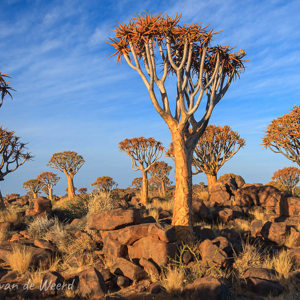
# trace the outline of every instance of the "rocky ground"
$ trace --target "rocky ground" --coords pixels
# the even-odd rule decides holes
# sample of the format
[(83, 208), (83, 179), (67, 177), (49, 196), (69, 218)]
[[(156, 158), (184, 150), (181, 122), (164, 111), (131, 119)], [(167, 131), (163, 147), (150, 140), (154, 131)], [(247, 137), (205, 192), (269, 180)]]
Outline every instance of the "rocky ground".
[(193, 200), (195, 242), (187, 244), (176, 241), (175, 229), (171, 224), (171, 199), (153, 198), (151, 203), (146, 206), (140, 205), (137, 192), (119, 190), (117, 195), (81, 195), (71, 201), (63, 198), (52, 201), (42, 197), (30, 200), (26, 196), (10, 195), (5, 198), (6, 210), (1, 212), (0, 219), (0, 299), (179, 299), (300, 299), (300, 198), (283, 193), (274, 187), (257, 184), (245, 184), (242, 178), (227, 176), (216, 184), (209, 195), (203, 187), (195, 186)]

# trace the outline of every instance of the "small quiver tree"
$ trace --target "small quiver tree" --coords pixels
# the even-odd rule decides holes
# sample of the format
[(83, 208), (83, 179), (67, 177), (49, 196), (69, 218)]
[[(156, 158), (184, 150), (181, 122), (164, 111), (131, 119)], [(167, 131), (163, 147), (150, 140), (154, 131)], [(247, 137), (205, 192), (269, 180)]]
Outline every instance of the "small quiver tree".
[(37, 198), (39, 193), (43, 186), (42, 182), (41, 182), (37, 179), (31, 179), (23, 183), (23, 188), (29, 192), (32, 193), (33, 197), (33, 198)]
[(276, 171), (273, 175), (272, 180), (285, 187), (285, 189), (293, 194), (294, 194), (295, 187), (296, 187), (300, 180), (300, 169), (299, 169), (295, 167), (287, 167)]
[(68, 198), (71, 199), (75, 197), (75, 192), (73, 180), (74, 176), (79, 170), (85, 162), (82, 156), (73, 151), (63, 151), (65, 152), (54, 153), (51, 158), (48, 164), (48, 166), (49, 166), (65, 174), (67, 178), (68, 185), (67, 190), (68, 188)]
[(120, 142), (119, 147), (120, 151), (123, 151), (129, 155), (132, 161), (132, 169), (136, 171), (141, 169), (142, 173), (142, 179), (143, 177), (141, 196), (141, 202), (145, 204), (148, 202), (148, 179), (147, 174), (151, 166), (162, 156), (164, 149), (160, 141), (157, 141), (152, 138), (148, 138), (140, 137), (138, 138), (126, 139)]
[(95, 187), (98, 191), (109, 192), (116, 188), (118, 184), (112, 178), (108, 176), (101, 176), (103, 177), (98, 177), (95, 182), (92, 183), (91, 186), (95, 186)]
[[(14, 135), (14, 131), (9, 131), (4, 129), (0, 126), (0, 181), (4, 181), (4, 177), (8, 174), (15, 171), (19, 167), (32, 158), (31, 154), (25, 151), (26, 147), (25, 143), (20, 142), (20, 138)], [(1, 191), (0, 192), (0, 202), (1, 200), (0, 206), (3, 207), (3, 201)]]
[(267, 127), (266, 133), (263, 139), (263, 145), (267, 148), (276, 153), (280, 153), (290, 160), (296, 163), (300, 166), (300, 106), (294, 106), (290, 113), (284, 115), (273, 120)]
[(87, 188), (86, 187), (82, 187), (78, 189), (79, 194), (83, 194), (87, 193)]
[[(149, 93), (150, 99), (156, 110), (168, 125), (174, 146), (175, 170), (175, 198), (172, 224), (177, 226), (178, 237), (182, 236), (185, 239), (192, 239), (192, 226), (191, 222), (192, 208), (191, 204), (192, 198), (192, 173), (191, 169), (193, 152), (199, 138), (204, 132), (214, 108), (226, 93), (234, 77), (239, 74), (244, 67), (242, 59), (245, 55), (245, 51), (241, 49), (239, 53), (234, 53), (229, 46), (213, 46), (212, 41), (218, 33), (201, 26), (200, 23), (179, 25), (180, 16), (176, 15), (174, 19), (167, 15), (154, 15), (145, 13), (144, 15), (140, 14), (130, 19), (128, 24), (119, 24), (114, 30), (115, 36), (110, 39), (110, 44), (116, 49), (117, 61), (124, 58), (128, 65), (137, 72), (142, 79)], [(171, 106), (169, 97), (173, 94), (167, 91), (166, 78), (171, 74), (176, 78), (173, 92), (176, 96)], [(199, 107), (204, 96), (207, 103), (203, 105), (204, 111), (198, 121), (195, 114)], [(162, 67), (162, 72), (157, 68)]]
[(245, 146), (245, 140), (239, 136), (238, 132), (234, 131), (233, 132), (229, 126), (220, 127), (222, 126), (209, 125), (206, 129), (204, 133), (199, 139), (195, 148), (194, 152), (192, 165), (195, 170), (193, 173), (195, 175), (201, 172), (205, 173), (207, 177), (208, 183), (208, 189), (210, 190), (217, 181), (217, 174), (221, 167), (239, 151), (241, 147)]
[(138, 178), (134, 178), (132, 182), (130, 187), (136, 188), (137, 189), (141, 189), (142, 187), (143, 178), (141, 177), (136, 177)]
[(149, 172), (151, 176), (151, 181), (156, 182), (159, 184), (161, 193), (161, 197), (165, 197), (166, 195), (166, 187), (170, 182), (169, 177), (168, 177), (172, 168), (172, 167), (167, 164), (167, 163), (163, 161), (158, 161), (160, 162), (156, 162), (150, 167)]
[(37, 180), (41, 182), (43, 186), (47, 189), (47, 197), (51, 200), (53, 200), (53, 188), (57, 183), (60, 179), (61, 178), (57, 176), (57, 174), (50, 172), (44, 172), (37, 176)]
[(9, 78), (8, 74), (2, 74), (0, 71), (0, 107), (2, 106), (3, 102), (4, 99), (6, 95), (8, 95), (12, 98), (10, 91), (13, 90), (8, 84), (9, 82), (6, 81), (6, 78)]

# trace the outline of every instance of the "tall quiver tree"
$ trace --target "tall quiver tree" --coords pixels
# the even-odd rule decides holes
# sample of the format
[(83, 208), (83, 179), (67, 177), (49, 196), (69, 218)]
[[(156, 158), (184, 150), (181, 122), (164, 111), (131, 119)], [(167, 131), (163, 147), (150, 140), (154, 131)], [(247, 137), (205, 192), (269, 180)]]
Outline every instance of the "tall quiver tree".
[(284, 115), (273, 120), (267, 127), (266, 133), (263, 139), (263, 145), (271, 150), (276, 153), (280, 153), (290, 160), (296, 163), (300, 166), (300, 106), (294, 106), (290, 113)]
[[(22, 165), (28, 160), (32, 159), (31, 153), (25, 152), (26, 146), (24, 143), (20, 142), (20, 138), (14, 135), (14, 131), (9, 131), (4, 129), (0, 126), (0, 181), (3, 181), (5, 176), (10, 173), (13, 172)], [(0, 192), (0, 206), (4, 207), (3, 206), (3, 201), (1, 191)]]
[(158, 182), (160, 184), (161, 190), (161, 196), (164, 197), (166, 196), (166, 185), (170, 182), (169, 177), (168, 177), (172, 168), (172, 167), (167, 164), (167, 163), (163, 161), (159, 161), (155, 163), (150, 167), (149, 172), (151, 176), (151, 178), (154, 182)]
[(68, 198), (71, 199), (75, 197), (75, 191), (73, 181), (74, 176), (79, 170), (85, 162), (82, 156), (73, 151), (63, 151), (65, 152), (54, 153), (51, 158), (48, 164), (48, 166), (49, 166), (59, 171), (64, 173), (66, 175), (68, 184)]
[[(132, 17), (128, 24), (119, 24), (114, 30), (115, 36), (110, 39), (110, 43), (117, 51), (113, 54), (118, 56), (117, 62), (123, 57), (130, 67), (137, 71), (147, 88), (152, 103), (159, 114), (167, 124), (170, 130), (174, 146), (175, 166), (175, 198), (172, 224), (178, 226), (178, 237), (192, 238), (191, 216), (192, 212), (191, 202), (192, 198), (192, 173), (191, 168), (193, 152), (199, 138), (204, 132), (215, 106), (222, 98), (228, 89), (234, 77), (244, 68), (242, 59), (245, 55), (245, 51), (241, 49), (240, 53), (232, 53), (230, 46), (212, 46), (211, 42), (217, 33), (198, 24), (179, 26), (180, 16), (176, 15), (174, 19), (166, 15), (150, 15), (146, 14)], [(175, 75), (177, 81), (173, 88), (176, 95), (173, 114), (169, 101), (169, 94), (166, 89), (166, 80), (169, 74)], [(194, 116), (206, 94), (206, 102), (205, 109), (198, 122)], [(158, 74), (157, 66), (163, 66), (161, 78)], [(160, 96), (161, 102), (157, 96), (157, 92)]]
[(44, 172), (37, 176), (37, 181), (38, 179), (47, 190), (47, 195), (50, 200), (53, 200), (53, 188), (57, 183), (60, 179), (61, 178), (57, 176), (57, 174), (50, 172)]
[(129, 155), (132, 161), (132, 169), (136, 171), (141, 169), (142, 173), (142, 178), (143, 178), (141, 194), (141, 202), (145, 204), (148, 202), (148, 179), (147, 174), (151, 166), (162, 156), (164, 149), (160, 141), (157, 141), (152, 138), (148, 138), (140, 137), (138, 138), (126, 139), (120, 142), (119, 147), (120, 151), (123, 151)]
[(204, 133), (198, 141), (194, 151), (193, 160), (192, 164), (195, 170), (193, 173), (195, 175), (201, 172), (205, 173), (207, 177), (209, 191), (217, 181), (217, 174), (220, 168), (239, 151), (241, 147), (245, 146), (245, 140), (240, 137), (237, 131), (232, 131), (229, 126), (220, 127), (222, 126), (209, 125), (206, 129)]

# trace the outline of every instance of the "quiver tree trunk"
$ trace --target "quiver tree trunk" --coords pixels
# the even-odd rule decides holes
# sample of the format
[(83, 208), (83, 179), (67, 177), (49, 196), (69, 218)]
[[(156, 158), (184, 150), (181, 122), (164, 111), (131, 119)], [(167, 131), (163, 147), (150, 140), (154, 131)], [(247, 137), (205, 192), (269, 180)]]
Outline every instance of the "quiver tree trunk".
[(166, 195), (166, 185), (164, 180), (162, 180), (161, 183), (161, 197), (163, 197), (163, 199)]
[(38, 193), (37, 192), (33, 192), (32, 190), (33, 198), (34, 199), (38, 197)]
[(209, 192), (211, 191), (212, 187), (216, 184), (217, 180), (217, 175), (215, 174), (206, 174), (208, 183), (208, 188)]
[(51, 200), (53, 200), (53, 191), (52, 187), (49, 187), (48, 190), (48, 198)]
[(186, 149), (184, 138), (177, 132), (172, 134), (172, 138), (174, 147), (175, 175), (175, 189), (172, 225), (176, 226), (176, 235), (179, 240), (188, 241), (193, 239), (193, 234), (191, 218), (192, 210), (192, 172), (191, 168), (192, 162), (192, 151)]
[(142, 171), (142, 176), (143, 180), (142, 181), (141, 198), (141, 203), (146, 204), (148, 203), (148, 184), (147, 171), (142, 170), (144, 171)]
[(75, 197), (75, 193), (73, 181), (73, 175), (71, 174), (66, 174), (67, 178), (68, 186), (68, 197), (69, 199), (73, 199)]

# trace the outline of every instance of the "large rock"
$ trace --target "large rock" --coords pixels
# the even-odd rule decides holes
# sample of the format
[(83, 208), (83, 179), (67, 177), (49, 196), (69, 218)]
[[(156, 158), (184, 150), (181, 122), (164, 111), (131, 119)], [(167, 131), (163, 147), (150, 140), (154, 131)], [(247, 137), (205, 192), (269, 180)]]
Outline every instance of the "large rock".
[(26, 210), (26, 216), (34, 216), (38, 215), (42, 216), (46, 215), (50, 215), (52, 211), (52, 207), (51, 200), (48, 199), (44, 197), (39, 197), (32, 200), (33, 204), (33, 208), (29, 209)]
[(145, 271), (140, 267), (127, 260), (123, 258), (117, 258), (114, 263), (111, 267), (110, 269), (113, 274), (117, 275), (121, 275), (126, 277), (132, 280), (133, 281), (137, 281), (143, 279), (147, 276)]
[(209, 277), (202, 277), (204, 278), (198, 278), (192, 283), (185, 286), (184, 293), (193, 297), (187, 299), (199, 299), (216, 300), (227, 299), (229, 295), (229, 291), (227, 287), (224, 285), (217, 279)]
[(169, 257), (174, 259), (176, 252), (176, 247), (177, 249), (176, 243), (167, 243), (160, 240), (151, 236), (147, 236), (135, 242), (132, 246), (128, 246), (128, 254), (130, 259), (139, 259), (143, 258), (148, 259), (152, 259), (157, 265), (161, 266), (167, 263)]
[(227, 254), (215, 244), (210, 240), (206, 239), (208, 240), (203, 241), (199, 246), (200, 253), (203, 261), (206, 265), (211, 266), (215, 264), (221, 266), (221, 267), (225, 266), (225, 264), (227, 260)]
[(209, 209), (208, 208), (204, 203), (202, 200), (197, 199), (193, 199), (192, 202), (193, 211), (195, 216), (196, 216), (202, 220), (209, 220), (211, 218)]
[(275, 271), (271, 269), (261, 268), (257, 268), (251, 267), (244, 272), (244, 278), (251, 277), (255, 277), (267, 280), (271, 280), (276, 281), (277, 278), (276, 273)]
[(246, 280), (246, 288), (252, 292), (253, 292), (258, 295), (266, 297), (270, 295), (274, 297), (277, 296), (283, 292), (283, 287), (278, 283), (274, 281), (264, 279), (256, 277), (247, 277)]
[(88, 219), (88, 228), (94, 230), (111, 230), (121, 228), (129, 225), (138, 224), (141, 220), (139, 210), (133, 209), (127, 209), (125, 210), (121, 208), (111, 210), (102, 212), (102, 213), (90, 215)]
[(285, 198), (283, 197), (280, 204), (280, 215), (283, 216), (295, 216), (299, 217), (300, 215), (300, 197), (291, 197)]
[(83, 298), (94, 299), (100, 299), (104, 296), (107, 291), (107, 287), (106, 286), (103, 278), (101, 274), (95, 268), (91, 268), (83, 271), (78, 274), (79, 279), (78, 290), (79, 295)]
[(271, 186), (255, 185), (244, 185), (241, 189), (237, 190), (235, 194), (235, 204), (241, 206), (245, 207), (260, 206), (264, 207), (269, 210), (271, 209), (278, 210), (282, 196), (280, 191), (276, 188)]
[(230, 204), (230, 199), (232, 195), (231, 191), (230, 190), (227, 185), (221, 182), (217, 182), (216, 184), (211, 187), (210, 192), (210, 196), (209, 200), (212, 202), (215, 202), (219, 204), (225, 205)]
[(279, 245), (283, 245), (286, 239), (287, 233), (287, 227), (286, 223), (282, 222), (268, 222), (266, 223), (265, 223), (261, 231), (262, 236), (269, 241), (277, 243)]

